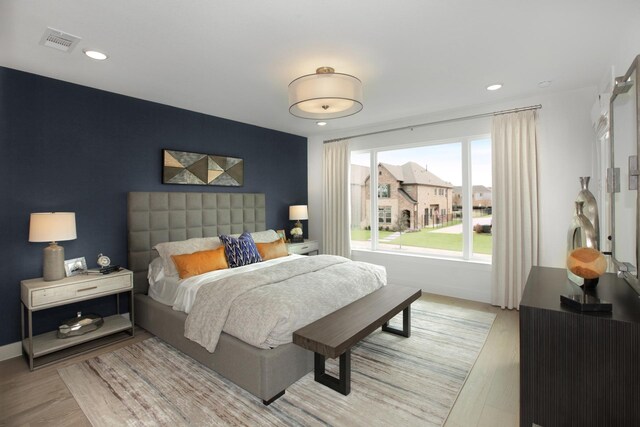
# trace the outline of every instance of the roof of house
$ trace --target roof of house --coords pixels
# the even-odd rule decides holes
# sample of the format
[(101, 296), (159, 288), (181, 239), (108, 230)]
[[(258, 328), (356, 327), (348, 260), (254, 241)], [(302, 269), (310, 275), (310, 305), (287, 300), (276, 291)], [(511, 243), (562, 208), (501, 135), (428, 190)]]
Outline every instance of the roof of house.
[(443, 180), (414, 162), (408, 162), (402, 165), (393, 165), (385, 163), (380, 163), (380, 165), (386, 168), (398, 181), (402, 181), (405, 184), (416, 184), (452, 188), (452, 184)]
[(492, 189), (482, 185), (474, 185), (472, 190), (474, 194), (475, 193), (490, 193)]
[(409, 202), (416, 204), (418, 201), (415, 199), (402, 188), (400, 188), (402, 187), (398, 188), (398, 193), (404, 196)]
[[(491, 187), (487, 187), (482, 185), (474, 185), (472, 188), (472, 193), (488, 193), (492, 192)], [(456, 186), (454, 187), (453, 188), (453, 192), (458, 194), (462, 192), (462, 187), (460, 186)]]
[(351, 164), (351, 172), (350, 170), (351, 175), (350, 180), (351, 184), (357, 184), (364, 185), (364, 184), (369, 176), (370, 172), (370, 167), (355, 164)]

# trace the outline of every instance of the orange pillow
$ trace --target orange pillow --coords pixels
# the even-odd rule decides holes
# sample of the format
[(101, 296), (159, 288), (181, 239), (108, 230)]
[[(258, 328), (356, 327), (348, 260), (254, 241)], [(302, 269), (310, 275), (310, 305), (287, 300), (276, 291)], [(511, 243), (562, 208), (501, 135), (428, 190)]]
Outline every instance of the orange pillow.
[(273, 242), (265, 243), (256, 243), (257, 248), (263, 261), (277, 258), (287, 256), (289, 255), (286, 244), (282, 238)]
[(225, 247), (223, 246), (216, 249), (196, 252), (190, 254), (174, 255), (171, 256), (178, 272), (180, 279), (184, 279), (193, 276), (216, 270), (228, 268), (228, 263), (225, 254)]

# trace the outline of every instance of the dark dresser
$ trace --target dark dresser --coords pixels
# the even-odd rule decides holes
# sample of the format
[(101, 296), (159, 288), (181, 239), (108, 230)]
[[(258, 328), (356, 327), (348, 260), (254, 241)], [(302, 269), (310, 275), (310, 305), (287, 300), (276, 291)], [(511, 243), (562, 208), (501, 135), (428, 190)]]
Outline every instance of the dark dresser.
[(640, 298), (626, 282), (609, 273), (601, 277), (596, 289), (590, 293), (613, 304), (613, 313), (582, 314), (562, 306), (560, 302), (560, 294), (578, 294), (582, 289), (568, 280), (565, 269), (532, 267), (520, 305), (520, 425), (529, 427), (535, 424), (546, 427), (559, 426), (640, 426)]

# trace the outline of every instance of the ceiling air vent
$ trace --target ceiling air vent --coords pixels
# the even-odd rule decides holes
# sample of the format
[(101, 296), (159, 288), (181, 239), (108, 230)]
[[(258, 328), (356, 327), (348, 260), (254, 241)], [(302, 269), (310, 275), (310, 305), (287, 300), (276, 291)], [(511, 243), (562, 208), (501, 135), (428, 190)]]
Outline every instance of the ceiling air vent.
[(50, 28), (47, 28), (40, 41), (40, 45), (49, 47), (54, 48), (61, 51), (70, 53), (81, 39), (81, 38), (61, 31)]

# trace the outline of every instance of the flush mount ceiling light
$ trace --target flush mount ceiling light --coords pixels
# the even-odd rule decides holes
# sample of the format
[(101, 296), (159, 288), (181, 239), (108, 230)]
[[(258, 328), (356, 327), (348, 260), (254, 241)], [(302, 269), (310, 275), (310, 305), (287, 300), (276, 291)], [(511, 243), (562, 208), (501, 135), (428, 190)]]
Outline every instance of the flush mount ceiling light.
[(490, 91), (494, 91), (499, 89), (502, 88), (502, 84), (498, 83), (494, 84), (492, 84), (486, 87), (486, 90)]
[(107, 59), (108, 57), (106, 54), (95, 50), (85, 49), (82, 51), (84, 52), (86, 56), (90, 57), (92, 59), (101, 61)]
[(289, 85), (289, 110), (291, 114), (297, 117), (309, 119), (319, 119), (324, 120), (344, 117), (355, 114), (362, 110), (362, 82), (357, 78), (348, 74), (336, 73), (332, 67), (319, 67), (314, 74), (306, 75), (293, 80)]

